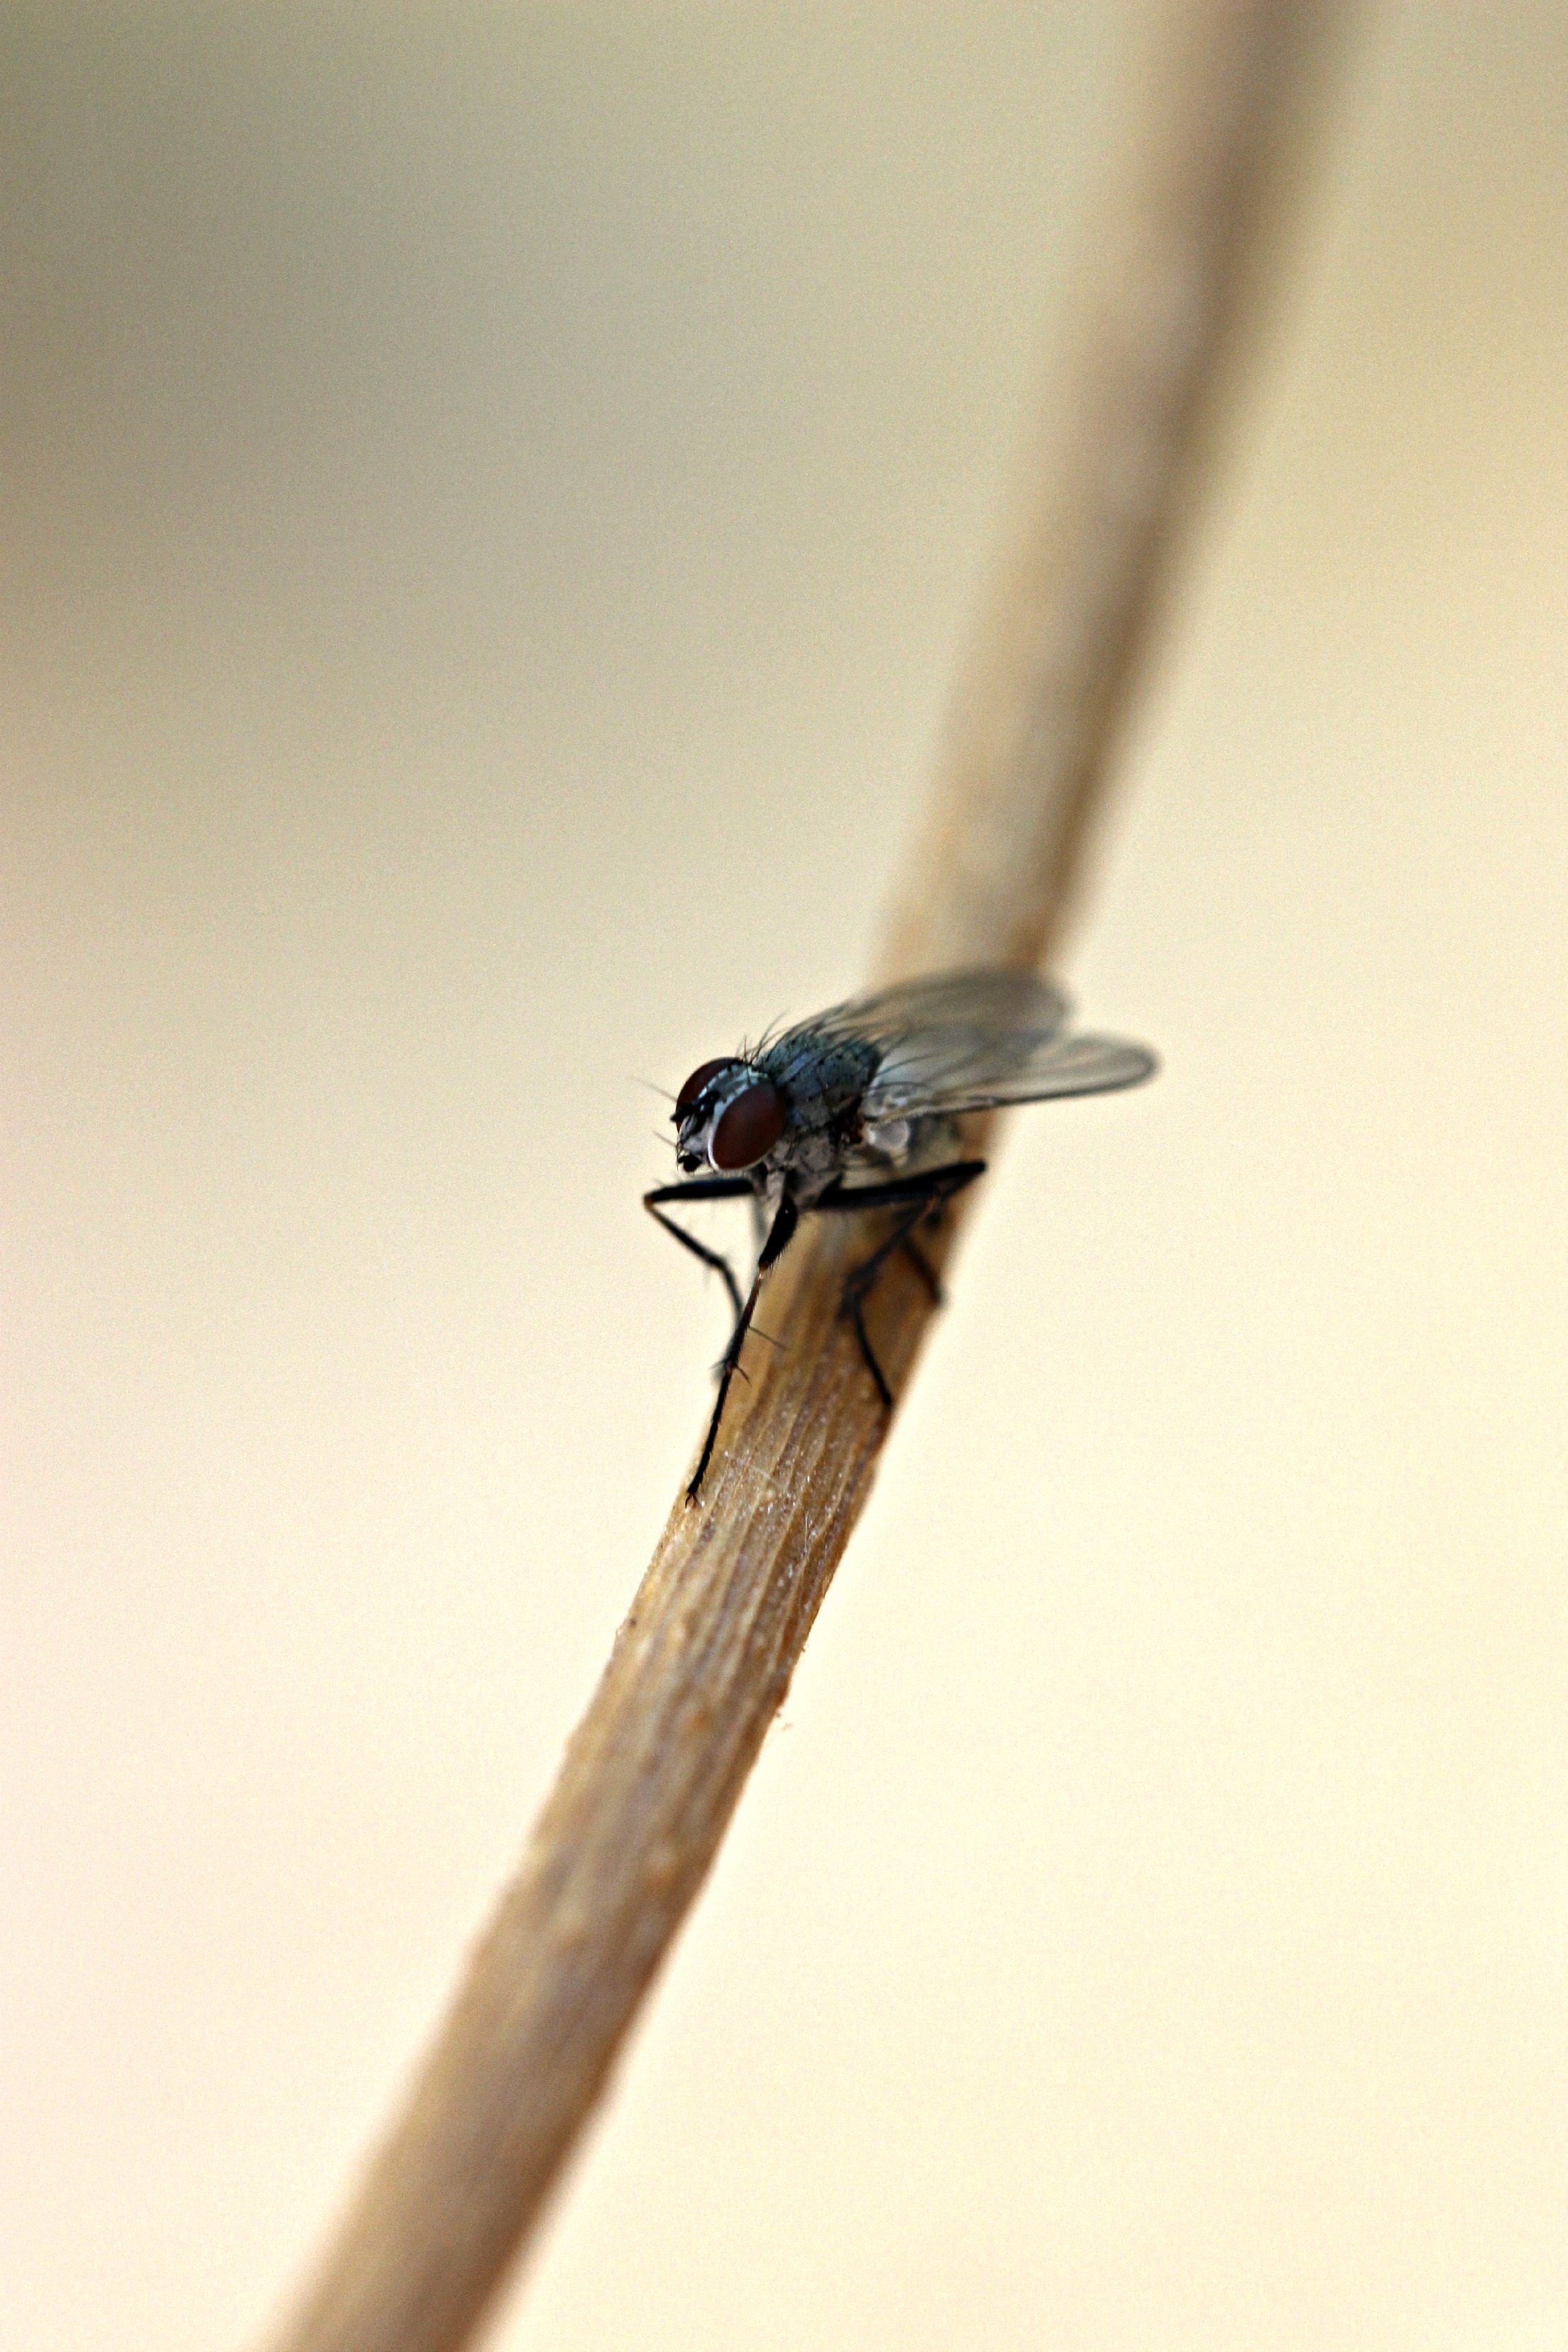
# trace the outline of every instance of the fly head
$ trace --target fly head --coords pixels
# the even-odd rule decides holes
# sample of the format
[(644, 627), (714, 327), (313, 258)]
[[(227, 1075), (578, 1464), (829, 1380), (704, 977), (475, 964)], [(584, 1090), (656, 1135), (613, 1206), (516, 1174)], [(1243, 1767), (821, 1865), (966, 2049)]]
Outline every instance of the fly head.
[(781, 1139), (785, 1123), (785, 1102), (780, 1087), (745, 1061), (728, 1056), (705, 1063), (690, 1075), (679, 1091), (672, 1117), (677, 1128), (677, 1160), (682, 1170), (689, 1172), (707, 1168), (723, 1174), (742, 1173), (761, 1162)]

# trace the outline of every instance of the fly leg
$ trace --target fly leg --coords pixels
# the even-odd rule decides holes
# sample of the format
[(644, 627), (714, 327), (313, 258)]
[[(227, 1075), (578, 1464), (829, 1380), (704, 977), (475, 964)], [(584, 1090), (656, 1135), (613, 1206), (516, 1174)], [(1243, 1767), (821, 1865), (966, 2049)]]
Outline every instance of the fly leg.
[(706, 1265), (720, 1274), (725, 1284), (735, 1316), (740, 1318), (743, 1306), (741, 1291), (727, 1258), (706, 1246), (661, 1212), (662, 1203), (735, 1198), (749, 1194), (755, 1200), (755, 1189), (748, 1176), (695, 1178), (689, 1181), (654, 1188), (643, 1196), (643, 1204), (658, 1224)]
[(915, 1234), (926, 1229), (933, 1232), (939, 1227), (949, 1193), (943, 1192), (919, 1222), (913, 1233), (906, 1234), (900, 1244), (900, 1253), (913, 1267), (924, 1285), (934, 1307), (941, 1307), (946, 1305), (946, 1292), (942, 1280)]
[[(912, 1265), (927, 1288), (933, 1306), (940, 1307), (945, 1304), (945, 1294), (940, 1278), (912, 1233), (904, 1236), (900, 1245), (902, 1254)], [(935, 1212), (928, 1212), (921, 1223), (934, 1222)]]
[(880, 1208), (908, 1207), (892, 1233), (846, 1281), (840, 1311), (852, 1321), (861, 1352), (885, 1410), (892, 1410), (893, 1396), (870, 1344), (864, 1319), (864, 1304), (893, 1253), (902, 1251), (912, 1258), (937, 1303), (941, 1302), (941, 1288), (935, 1274), (913, 1237), (920, 1225), (984, 1171), (985, 1161), (960, 1161), (915, 1175), (864, 1187), (847, 1187), (840, 1178), (812, 1203), (814, 1211), (860, 1212)]
[(736, 1325), (720, 1367), (719, 1389), (699, 1464), (686, 1491), (688, 1503), (695, 1503), (712, 1454), (731, 1381), (739, 1366), (740, 1357), (763, 1278), (790, 1242), (798, 1225), (800, 1210), (787, 1189), (783, 1194), (763, 1248), (748, 1297), (739, 1310)]

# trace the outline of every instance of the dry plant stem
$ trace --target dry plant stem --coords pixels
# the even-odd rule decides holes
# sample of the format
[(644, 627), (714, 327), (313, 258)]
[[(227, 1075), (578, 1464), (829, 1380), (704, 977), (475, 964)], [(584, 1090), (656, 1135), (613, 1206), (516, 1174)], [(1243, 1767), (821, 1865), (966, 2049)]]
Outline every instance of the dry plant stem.
[[(736, 1392), (700, 1506), (679, 1500), (515, 1880), (479, 1948), (413, 2091), (297, 2313), (277, 2339), (279, 2352), (446, 2352), (466, 2340), (511, 2263), (600, 2089), (639, 2000), (706, 1873), (868, 1491), (887, 1426), (837, 1304), (852, 1234), (828, 1219), (808, 1225), (767, 1292), (768, 1327), (788, 1334), (787, 1350), (754, 1349), (751, 1388)], [(970, 961), (1034, 963), (1050, 941), (1130, 685), (1239, 306), (1302, 44), (1322, 9), (1194, 0), (1165, 9), (1070, 316), (1048, 425), (1034, 451), (1020, 518), (952, 703), (937, 788), (889, 935), (884, 976)], [(907, 1381), (931, 1307), (923, 1285), (896, 1261), (874, 1301), (875, 1344), (896, 1394)]]

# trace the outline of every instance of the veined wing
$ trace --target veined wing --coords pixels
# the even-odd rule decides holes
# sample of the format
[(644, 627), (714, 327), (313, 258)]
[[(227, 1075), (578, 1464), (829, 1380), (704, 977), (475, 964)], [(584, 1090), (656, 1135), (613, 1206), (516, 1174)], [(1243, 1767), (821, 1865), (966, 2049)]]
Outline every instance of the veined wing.
[(1030, 972), (977, 967), (944, 972), (908, 982), (842, 1003), (787, 1030), (776, 1042), (781, 1048), (837, 1043), (866, 1043), (887, 1055), (898, 1047), (914, 1051), (918, 1043), (932, 1051), (958, 1057), (988, 1043), (994, 1050), (1005, 1050), (1004, 1041), (1012, 1040), (1016, 1051), (1022, 1053), (1063, 1031), (1069, 1009), (1068, 998), (1056, 985)]
[(988, 1068), (983, 1060), (936, 1075), (928, 1067), (907, 1073), (896, 1054), (886, 1056), (863, 1100), (864, 1114), (868, 1124), (879, 1125), (899, 1118), (971, 1112), (1058, 1097), (1119, 1090), (1144, 1081), (1157, 1070), (1157, 1056), (1141, 1045), (1113, 1037), (1087, 1034), (1063, 1035), (1046, 1041), (1007, 1069)]
[(1068, 1002), (1055, 986), (1030, 973), (975, 969), (936, 975), (836, 1006), (782, 1040), (863, 1041), (877, 1049), (878, 1063), (861, 1108), (869, 1125), (929, 1115), (949, 1115), (1045, 1098), (1111, 1090), (1137, 1083), (1153, 1073), (1156, 1058), (1142, 1046), (1113, 1038), (1064, 1034)]

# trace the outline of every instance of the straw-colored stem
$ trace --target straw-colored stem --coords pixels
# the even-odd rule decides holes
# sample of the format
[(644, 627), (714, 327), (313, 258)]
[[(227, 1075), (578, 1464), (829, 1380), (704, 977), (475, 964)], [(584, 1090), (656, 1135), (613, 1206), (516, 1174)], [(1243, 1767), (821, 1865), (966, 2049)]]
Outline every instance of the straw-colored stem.
[[(773, 1278), (767, 1312), (788, 1349), (754, 1351), (751, 1387), (735, 1391), (700, 1505), (679, 1499), (512, 1885), (475, 1953), (413, 2090), (292, 2318), (276, 2339), (279, 2352), (448, 2352), (465, 2341), (516, 2257), (609, 2071), (625, 2032), (707, 1870), (867, 1495), (888, 1426), (839, 1309), (848, 1221), (811, 1223)], [(952, 702), (934, 796), (916, 832), (881, 965), (884, 978), (970, 961), (1033, 964), (1050, 944), (1194, 472), (1194, 459), (1252, 267), (1269, 165), (1288, 128), (1303, 38), (1324, 11), (1287, 0), (1182, 0), (1163, 9), (1066, 321), (1047, 421), (1032, 452), (1002, 562)], [(896, 1394), (908, 1381), (931, 1307), (922, 1283), (896, 1261), (876, 1297), (877, 1349)]]

